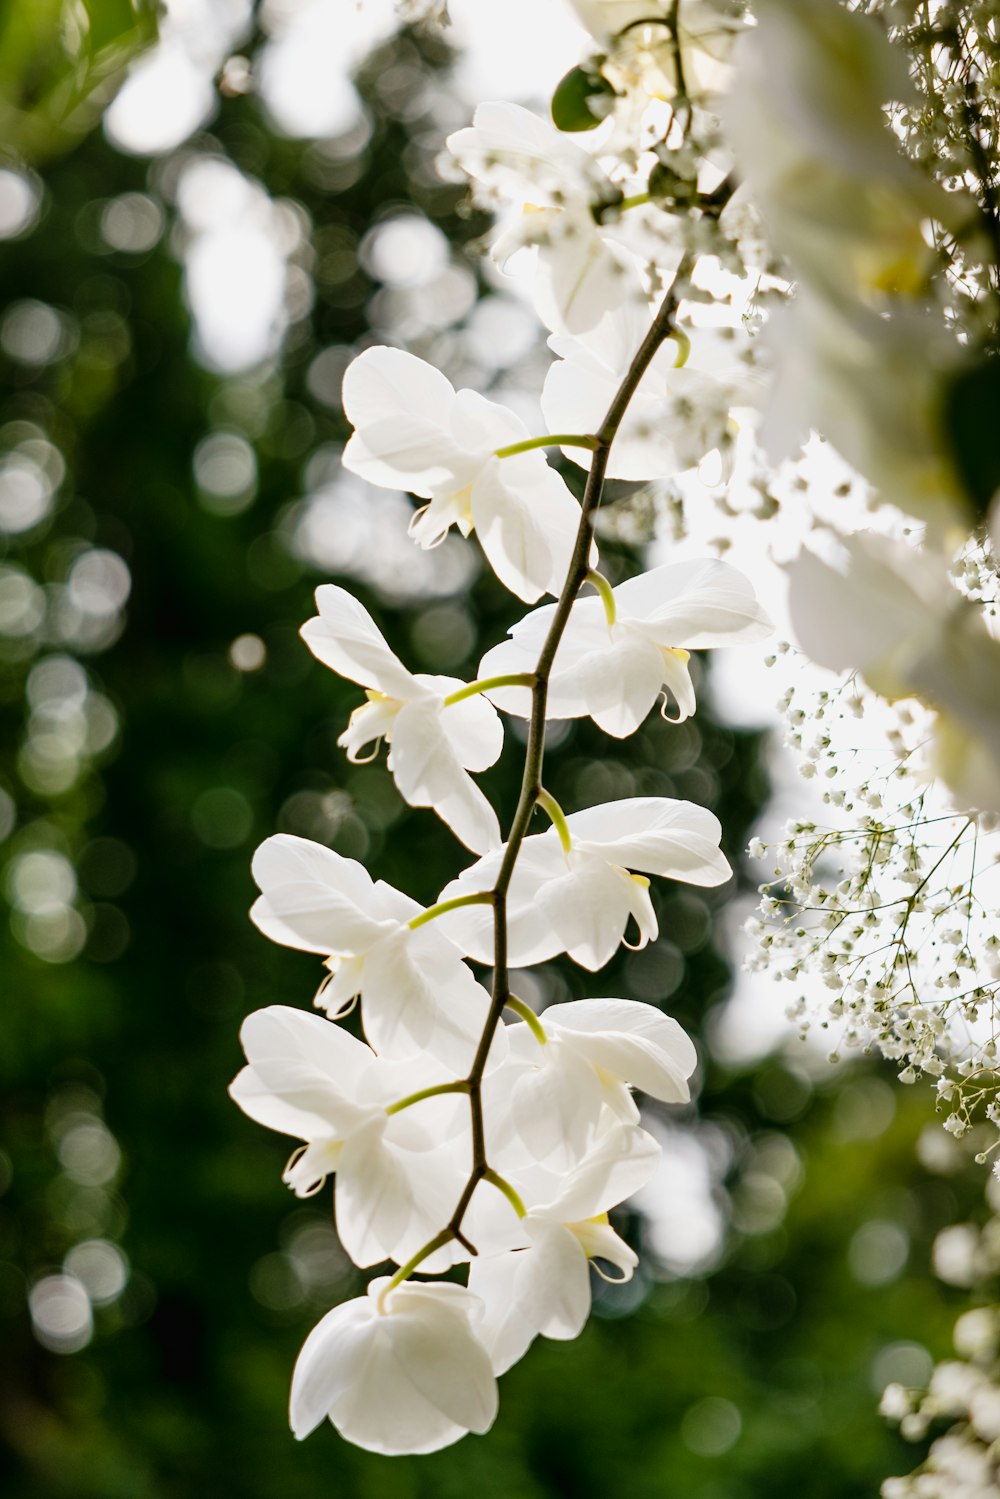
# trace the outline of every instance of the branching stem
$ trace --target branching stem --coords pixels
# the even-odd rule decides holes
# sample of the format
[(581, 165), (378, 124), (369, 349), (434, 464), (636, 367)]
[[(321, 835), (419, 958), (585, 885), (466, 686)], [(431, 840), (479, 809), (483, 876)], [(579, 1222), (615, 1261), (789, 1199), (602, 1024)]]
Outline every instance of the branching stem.
[(410, 1274), (423, 1259), (454, 1237), (473, 1255), (477, 1251), (461, 1231), (464, 1218), (480, 1181), (488, 1180), (506, 1195), (518, 1211), (514, 1190), (488, 1164), (482, 1102), (482, 1082), (489, 1052), (504, 1009), (510, 1007), (525, 1018), (522, 1003), (509, 993), (507, 897), (517, 860), (535, 810), (545, 794), (542, 783), (548, 686), (554, 660), (575, 600), (588, 576), (596, 513), (601, 503), (610, 449), (638, 385), (660, 347), (673, 335), (676, 315), (694, 259), (685, 254), (642, 343), (631, 361), (594, 440), (593, 456), (581, 503), (580, 520), (565, 583), (559, 596), (534, 674), (531, 717), (520, 792), (493, 892), (458, 900), (460, 904), (491, 901), (494, 909), (494, 964), (490, 1008), (465, 1085), (471, 1112), (472, 1158), (470, 1173), (447, 1227), (394, 1275), (383, 1296)]

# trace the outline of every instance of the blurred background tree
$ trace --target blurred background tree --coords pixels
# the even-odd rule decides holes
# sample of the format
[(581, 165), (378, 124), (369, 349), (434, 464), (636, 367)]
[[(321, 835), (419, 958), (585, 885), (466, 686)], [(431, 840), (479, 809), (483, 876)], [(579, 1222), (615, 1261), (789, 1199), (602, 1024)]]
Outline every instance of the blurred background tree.
[[(976, 1196), (963, 1151), (945, 1139), (913, 1161), (927, 1099), (894, 1090), (873, 1065), (833, 1078), (824, 1062), (778, 1055), (738, 1068), (714, 1039), (731, 980), (720, 893), (662, 888), (660, 942), (594, 978), (563, 962), (545, 966), (533, 997), (548, 1001), (612, 991), (663, 1004), (699, 1037), (704, 1060), (698, 1108), (652, 1121), (668, 1139), (667, 1164), (627, 1224), (646, 1251), (644, 1275), (625, 1288), (600, 1287), (596, 1316), (578, 1345), (541, 1344), (506, 1378), (496, 1430), (429, 1458), (385, 1460), (348, 1447), (329, 1429), (298, 1448), (284, 1424), (289, 1374), (306, 1329), (359, 1282), (334, 1237), (328, 1203), (293, 1203), (279, 1181), (288, 1142), (265, 1137), (228, 1102), (242, 1015), (266, 1003), (307, 1004), (321, 973), (311, 958), (271, 947), (249, 924), (251, 850), (276, 829), (320, 839), (426, 902), (462, 866), (458, 848), (435, 818), (405, 807), (381, 766), (349, 767), (334, 742), (358, 693), (315, 664), (296, 637), (317, 582), (335, 577), (355, 587), (407, 661), (467, 674), (517, 612), (466, 544), (452, 539), (429, 559), (405, 539), (407, 503), (339, 472), (339, 375), (364, 342), (401, 341), (464, 383), (513, 391), (543, 365), (531, 318), (482, 266), (472, 245), (484, 228), (434, 166), (444, 135), (465, 113), (450, 89), (447, 40), (412, 29), (382, 39), (318, 128), (295, 129), (279, 88), (266, 110), (252, 82), (281, 61), (244, 6), (215, 6), (209, 32), (170, 34), (137, 67), (164, 89), (188, 66), (220, 81), (209, 135), (196, 111), (175, 142), (148, 141), (127, 89), (98, 125), (125, 66), (154, 34), (145, 11), (92, 3), (0, 10), (0, 88), (10, 164), (0, 172), (4, 308), (0, 317), (0, 877), (9, 907), (0, 934), (4, 1154), (0, 1155), (0, 1480), (9, 1499), (184, 1499), (193, 1493), (296, 1499), (337, 1489), (348, 1496), (683, 1494), (689, 1499), (866, 1495), (911, 1459), (873, 1412), (885, 1382), (919, 1383), (945, 1346), (954, 1307), (927, 1275), (932, 1237)], [(551, 786), (567, 807), (630, 794), (683, 795), (717, 810), (735, 863), (768, 791), (761, 735), (726, 726), (724, 703), (680, 728), (654, 719), (606, 760), (606, 743), (586, 722), (565, 728)], [(519, 770), (516, 740), (484, 783), (498, 805), (511, 807)], [(636, 559), (622, 540), (604, 542), (612, 570)]]

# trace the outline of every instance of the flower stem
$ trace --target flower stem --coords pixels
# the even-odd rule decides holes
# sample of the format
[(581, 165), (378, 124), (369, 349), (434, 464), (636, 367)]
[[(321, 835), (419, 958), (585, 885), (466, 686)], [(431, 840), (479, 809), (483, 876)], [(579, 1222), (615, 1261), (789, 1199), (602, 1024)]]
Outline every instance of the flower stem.
[(472, 1168), (448, 1227), (457, 1237), (475, 1189), (488, 1172), (481, 1092), (481, 1081), (495, 1032), (510, 1001), (506, 900), (517, 859), (542, 789), (541, 775), (544, 757), (548, 683), (555, 657), (578, 592), (587, 578), (596, 514), (601, 502), (610, 449), (635, 391), (659, 348), (671, 335), (684, 285), (693, 266), (693, 256), (684, 255), (648, 331), (629, 366), (601, 424), (581, 503), (581, 515), (567, 573), (538, 661), (521, 789), (494, 889), (494, 965), (491, 1005), (468, 1078), (472, 1135)]
[(601, 598), (608, 626), (612, 627), (616, 621), (616, 602), (611, 584), (600, 572), (594, 569), (589, 569), (585, 580), (594, 586)]
[[(462, 1223), (479, 1182), (487, 1180), (505, 1194), (520, 1214), (525, 1207), (511, 1186), (492, 1169), (487, 1158), (482, 1100), (482, 1081), (492, 1043), (505, 1008), (510, 1007), (530, 1024), (526, 1007), (510, 993), (508, 964), (507, 897), (517, 860), (535, 809), (545, 794), (541, 777), (544, 757), (546, 714), (549, 676), (576, 597), (588, 576), (595, 517), (601, 502), (610, 449), (635, 391), (659, 348), (671, 336), (684, 287), (693, 265), (693, 256), (686, 254), (621, 382), (595, 438), (584, 440), (594, 452), (581, 503), (580, 520), (564, 585), (556, 603), (533, 677), (532, 706), (520, 793), (493, 890), (441, 903), (410, 922), (411, 927), (458, 905), (492, 902), (494, 910), (493, 976), (490, 1007), (465, 1085), (471, 1107), (472, 1161), (469, 1175), (447, 1227), (394, 1275), (379, 1302), (425, 1258), (454, 1237), (471, 1253), (477, 1252), (462, 1232)], [(539, 447), (553, 441), (550, 437), (530, 444)]]
[(508, 1200), (520, 1219), (525, 1217), (527, 1212), (526, 1208), (520, 1196), (508, 1181), (491, 1168), (487, 1167), (483, 1179), (491, 1184), (501, 1192)]
[(446, 901), (436, 903), (411, 919), (407, 924), (410, 930), (415, 930), (446, 913), (462, 907), (478, 904), (492, 904), (494, 900), (494, 893), (490, 891), (472, 893), (452, 898)]
[(578, 447), (595, 451), (599, 444), (598, 437), (588, 434), (548, 434), (523, 440), (495, 450), (495, 455), (499, 458), (512, 457), (531, 450), (552, 447)]
[(507, 1007), (516, 1013), (526, 1023), (540, 1045), (546, 1045), (548, 1038), (539, 1019), (527, 1004), (515, 996), (509, 995), (507, 1001)]
[(451, 1228), (446, 1227), (420, 1249), (396, 1271), (378, 1296), (378, 1308), (380, 1312), (385, 1313), (385, 1299), (395, 1288), (409, 1277), (423, 1261), (450, 1241), (455, 1236)]
[(393, 1115), (402, 1111), (413, 1105), (432, 1097), (456, 1093), (468, 1093), (468, 1085), (465, 1079), (451, 1082), (429, 1086), (410, 1094), (386, 1107), (385, 1111), (387, 1115)]
[(572, 847), (572, 838), (566, 817), (559, 803), (543, 787), (538, 794), (537, 803), (549, 817), (558, 834), (564, 852), (569, 853)]
[(532, 673), (512, 673), (504, 675), (475, 680), (445, 697), (443, 701), (445, 707), (449, 707), (474, 696), (502, 687), (534, 687), (536, 676)]

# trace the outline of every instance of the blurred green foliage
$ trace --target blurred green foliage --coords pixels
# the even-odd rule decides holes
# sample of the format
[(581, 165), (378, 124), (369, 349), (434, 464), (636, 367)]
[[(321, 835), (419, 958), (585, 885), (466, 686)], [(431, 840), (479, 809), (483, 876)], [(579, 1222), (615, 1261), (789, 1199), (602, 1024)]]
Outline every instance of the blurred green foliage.
[(30, 0), (2, 0), (0, 12), (0, 149), (10, 160), (38, 164), (73, 147), (98, 122), (103, 107), (110, 101), (133, 60), (157, 38), (156, 0)]
[[(880, 1385), (944, 1350), (953, 1307), (928, 1276), (929, 1241), (975, 1194), (965, 1176), (929, 1176), (913, 1160), (927, 1102), (863, 1067), (836, 1082), (776, 1058), (738, 1073), (713, 1062), (704, 1029), (730, 985), (717, 891), (657, 890), (663, 941), (594, 977), (555, 963), (545, 978), (550, 999), (610, 991), (661, 1002), (701, 1038), (705, 1064), (699, 1111), (688, 1116), (733, 1203), (725, 1249), (710, 1275), (655, 1272), (625, 1290), (599, 1286), (595, 1318), (577, 1345), (540, 1342), (504, 1380), (497, 1428), (432, 1458), (386, 1460), (351, 1449), (327, 1428), (299, 1448), (284, 1422), (290, 1371), (303, 1336), (325, 1309), (360, 1285), (333, 1237), (329, 1198), (295, 1204), (279, 1182), (288, 1145), (244, 1119), (224, 1091), (240, 1064), (239, 1021), (251, 1009), (273, 1002), (307, 1005), (321, 974), (315, 959), (269, 946), (247, 922), (252, 847), (277, 828), (320, 837), (426, 902), (463, 863), (437, 819), (403, 806), (381, 767), (349, 767), (333, 743), (358, 692), (314, 663), (295, 635), (322, 574), (296, 557), (287, 540), (311, 455), (347, 435), (335, 404), (316, 398), (308, 376), (318, 351), (364, 340), (375, 281), (353, 252), (384, 206), (416, 208), (446, 232), (457, 256), (484, 226), (461, 210), (461, 189), (433, 178), (433, 138), (415, 154), (413, 122), (384, 84), (443, 87), (444, 44), (405, 34), (376, 55), (360, 78), (373, 133), (350, 169), (272, 132), (253, 97), (224, 98), (212, 131), (184, 151), (223, 157), (302, 207), (312, 223), (316, 304), (290, 331), (282, 362), (226, 381), (193, 360), (180, 271), (167, 235), (140, 251), (116, 249), (99, 235), (100, 206), (139, 193), (169, 211), (170, 166), (117, 156), (96, 130), (45, 169), (40, 223), (1, 251), (7, 308), (50, 308), (65, 335), (45, 360), (26, 360), (0, 338), (0, 446), (9, 454), (45, 437), (67, 469), (49, 513), (6, 539), (0, 564), (28, 577), (49, 602), (44, 621), (1, 640), (0, 775), (18, 810), (2, 859), (9, 894), (26, 853), (55, 850), (76, 872), (86, 943), (74, 961), (55, 961), (16, 902), (0, 929), (3, 1155), (0, 1159), (0, 1479), (6, 1499), (274, 1499), (336, 1493), (364, 1499), (633, 1495), (714, 1499), (865, 1498), (911, 1459), (874, 1413)], [(703, 705), (694, 725), (651, 724), (614, 751), (589, 724), (573, 725), (554, 756), (550, 786), (568, 808), (631, 793), (687, 796), (717, 808), (735, 862), (767, 791), (759, 737), (721, 725)], [(114, 705), (121, 728), (64, 786), (40, 773), (31, 744), (42, 662), (83, 659), (92, 693)], [(44, 1349), (31, 1331), (27, 1293), (80, 1243), (98, 1239), (129, 1259), (128, 1285), (95, 1309), (94, 1337), (75, 1353)], [(75, 563), (97, 550), (124, 558), (133, 584), (122, 635), (74, 647), (51, 621)], [(259, 475), (256, 501), (230, 515), (204, 507), (191, 471), (196, 444), (219, 426), (252, 442)], [(449, 671), (468, 671), (514, 618), (509, 597), (484, 575), (457, 604), (473, 628)], [(18, 138), (46, 157), (67, 141), (56, 76), (10, 98), (51, 126)], [(397, 607), (361, 588), (396, 649), (413, 660), (422, 606)], [(9, 4), (4, 67), (21, 69), (42, 21)], [(485, 786), (508, 809), (520, 774), (515, 739)], [(93, 58), (130, 36), (125, 7), (105, 27), (91, 6)], [(258, 669), (237, 667), (231, 643), (250, 635), (264, 644)], [(348, 275), (323, 276), (324, 255), (354, 255)], [(626, 1226), (639, 1241), (653, 1232), (634, 1214)]]

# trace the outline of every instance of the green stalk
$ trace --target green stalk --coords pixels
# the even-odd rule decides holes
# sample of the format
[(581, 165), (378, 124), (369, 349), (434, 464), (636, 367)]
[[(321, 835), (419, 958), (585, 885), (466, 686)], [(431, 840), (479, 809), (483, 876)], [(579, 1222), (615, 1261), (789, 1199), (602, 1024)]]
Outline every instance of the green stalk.
[(536, 676), (532, 673), (512, 673), (488, 678), (475, 680), (445, 697), (443, 701), (445, 707), (449, 707), (469, 698), (498, 688), (509, 687), (534, 687)]
[(392, 1116), (420, 1102), (433, 1097), (456, 1093), (465, 1093), (469, 1090), (467, 1083), (462, 1080), (430, 1086), (410, 1094), (390, 1105), (385, 1108), (386, 1114)]
[(495, 895), (491, 892), (477, 892), (452, 898), (446, 901), (437, 903), (411, 919), (407, 924), (410, 930), (415, 930), (450, 911), (474, 904), (492, 904)]
[(569, 853), (572, 847), (572, 837), (565, 814), (560, 805), (543, 787), (538, 793), (538, 804), (550, 819), (557, 832), (564, 852)]
[(598, 445), (598, 438), (589, 434), (548, 434), (523, 440), (495, 450), (495, 456), (499, 458), (511, 457), (529, 451), (551, 447), (579, 447), (594, 451)]

